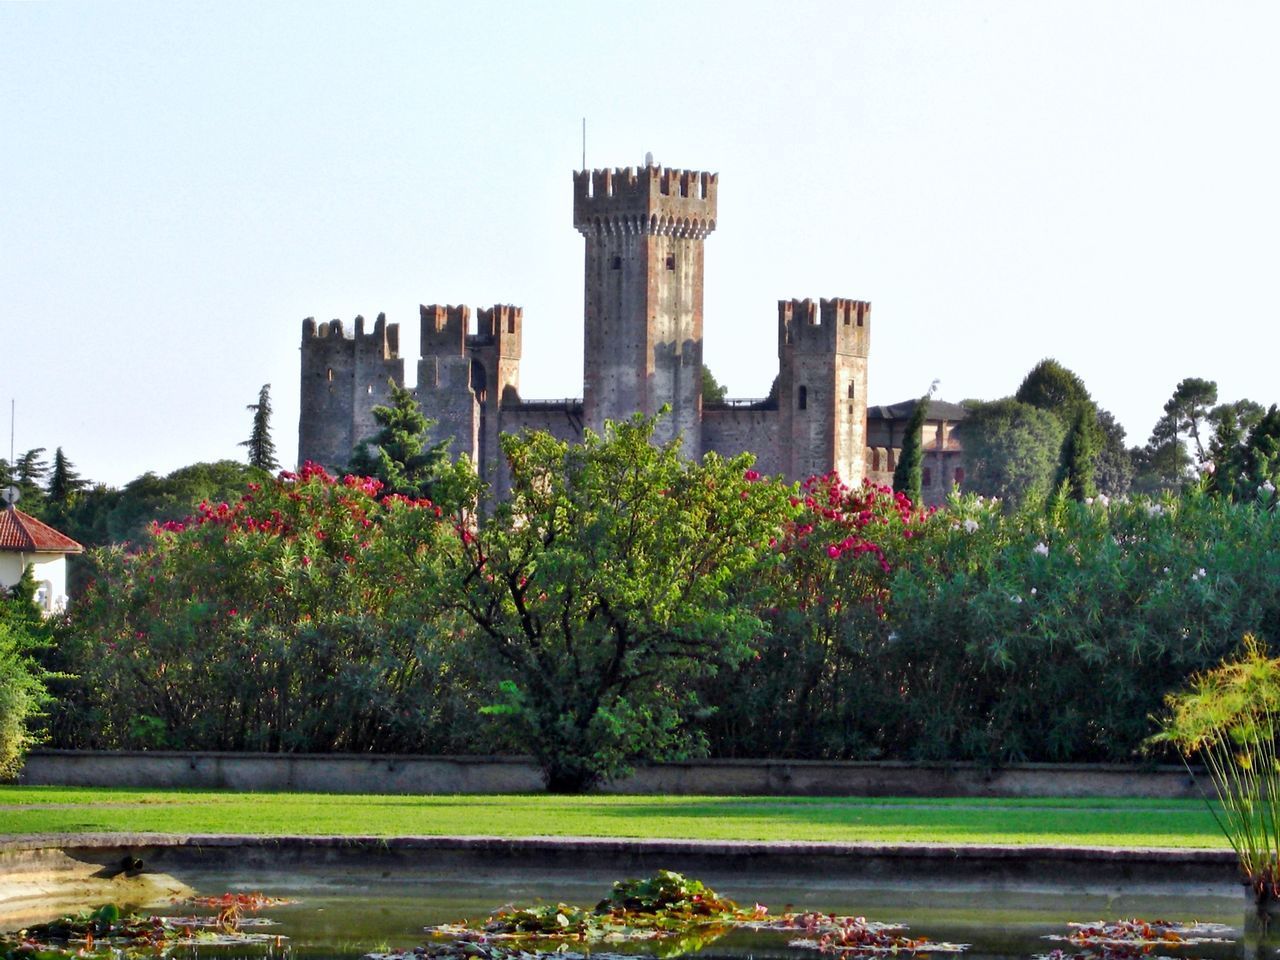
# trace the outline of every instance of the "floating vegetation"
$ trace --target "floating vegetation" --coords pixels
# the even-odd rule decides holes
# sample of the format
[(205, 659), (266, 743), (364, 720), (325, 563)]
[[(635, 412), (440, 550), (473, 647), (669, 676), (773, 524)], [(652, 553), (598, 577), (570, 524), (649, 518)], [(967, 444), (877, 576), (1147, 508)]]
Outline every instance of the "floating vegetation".
[(233, 893), (229, 892), (218, 896), (192, 897), (172, 900), (175, 905), (185, 905), (224, 909), (233, 906), (244, 912), (257, 912), (263, 908), (297, 904), (298, 900), (265, 896), (261, 892), (247, 893)]
[[(762, 904), (744, 908), (701, 883), (665, 869), (648, 878), (616, 881), (609, 894), (590, 910), (562, 903), (528, 906), (504, 905), (479, 925), (460, 923), (426, 927), (426, 932), (448, 942), (433, 942), (401, 954), (368, 954), (374, 960), (411, 956), (433, 960), (520, 960), (553, 952), (559, 960), (570, 960), (577, 955), (566, 952), (569, 943), (604, 945), (641, 942), (650, 944), (644, 952), (664, 959), (694, 953), (736, 928), (803, 934), (789, 943), (791, 947), (846, 954), (960, 952), (968, 945), (936, 942), (908, 936), (903, 925), (875, 923), (864, 918), (815, 913), (771, 915)], [(612, 955), (590, 952), (598, 960)], [(549, 949), (539, 949), (542, 941)]]
[(215, 917), (168, 917), (125, 914), (116, 904), (105, 904), (94, 910), (31, 926), (11, 934), (0, 935), (0, 960), (67, 960), (71, 958), (90, 958), (94, 960), (122, 960), (146, 956), (159, 956), (176, 947), (280, 943), (285, 938), (271, 934), (243, 932), (240, 926), (268, 926), (272, 921), (257, 918), (247, 921), (238, 917), (238, 907), (223, 908)]
[(1158, 920), (1149, 921), (1135, 918), (1110, 922), (1098, 921), (1070, 924), (1071, 932), (1065, 936), (1051, 936), (1045, 939), (1064, 939), (1075, 945), (1116, 947), (1123, 946), (1144, 947), (1193, 945), (1230, 942), (1232, 938), (1223, 936), (1233, 931), (1223, 924)]

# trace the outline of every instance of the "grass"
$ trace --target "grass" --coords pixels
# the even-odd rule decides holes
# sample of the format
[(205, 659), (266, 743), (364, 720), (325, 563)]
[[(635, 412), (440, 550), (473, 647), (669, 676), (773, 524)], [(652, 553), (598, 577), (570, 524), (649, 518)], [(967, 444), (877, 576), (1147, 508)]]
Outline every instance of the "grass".
[(0, 836), (55, 832), (240, 833), (258, 835), (435, 835), (574, 836), (695, 839), (856, 841), (1135, 847), (1222, 848), (1227, 845), (1204, 804), (1196, 800), (1092, 799), (944, 799), (736, 797), (485, 795), (348, 795), (212, 791), (0, 786)]

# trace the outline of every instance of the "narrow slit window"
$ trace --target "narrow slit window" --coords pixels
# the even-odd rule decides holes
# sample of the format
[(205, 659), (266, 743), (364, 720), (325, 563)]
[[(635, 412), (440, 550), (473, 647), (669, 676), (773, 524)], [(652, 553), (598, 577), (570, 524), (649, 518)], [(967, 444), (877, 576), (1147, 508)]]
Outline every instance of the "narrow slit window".
[(808, 393), (807, 386), (802, 385), (798, 387), (797, 402), (797, 408), (800, 410), (807, 410)]
[(932, 486), (932, 469), (927, 467), (922, 469), (922, 486), (927, 487)]
[(332, 382), (334, 378), (334, 373), (332, 368), (328, 368), (326, 373), (326, 377), (327, 381)]
[(674, 254), (668, 254), (665, 263), (667, 271), (675, 271), (675, 258)]

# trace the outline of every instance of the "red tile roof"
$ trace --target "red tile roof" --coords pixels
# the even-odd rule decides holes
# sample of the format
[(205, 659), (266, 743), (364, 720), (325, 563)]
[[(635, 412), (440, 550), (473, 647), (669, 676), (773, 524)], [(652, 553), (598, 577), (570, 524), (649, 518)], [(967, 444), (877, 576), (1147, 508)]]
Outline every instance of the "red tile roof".
[(40, 553), (81, 553), (84, 549), (80, 544), (31, 516), (15, 508), (0, 508), (0, 551)]

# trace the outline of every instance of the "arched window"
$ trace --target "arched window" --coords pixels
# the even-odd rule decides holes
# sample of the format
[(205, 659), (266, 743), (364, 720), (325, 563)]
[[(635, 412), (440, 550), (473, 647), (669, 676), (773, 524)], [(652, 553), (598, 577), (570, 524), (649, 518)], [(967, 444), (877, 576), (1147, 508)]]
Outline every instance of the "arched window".
[(806, 410), (807, 408), (808, 390), (806, 385), (800, 385), (798, 389), (797, 398), (797, 408), (800, 410)]
[(856, 382), (851, 379), (848, 385), (847, 395), (849, 399), (856, 399)]

